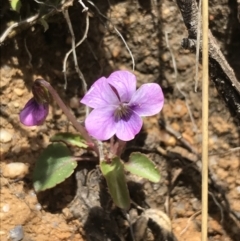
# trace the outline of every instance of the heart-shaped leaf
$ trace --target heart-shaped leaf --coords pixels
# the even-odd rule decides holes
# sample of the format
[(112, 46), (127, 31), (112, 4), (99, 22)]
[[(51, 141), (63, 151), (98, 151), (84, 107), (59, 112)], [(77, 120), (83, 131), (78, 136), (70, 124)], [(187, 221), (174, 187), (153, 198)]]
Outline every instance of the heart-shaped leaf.
[(41, 154), (37, 160), (36, 163), (33, 174), (34, 188), (36, 192), (42, 191), (53, 187), (62, 182), (72, 174), (77, 165), (77, 163), (71, 153), (67, 146), (61, 143), (53, 143), (48, 146)]
[(63, 142), (67, 145), (76, 146), (82, 148), (87, 148), (88, 146), (82, 136), (78, 134), (69, 133), (65, 132), (67, 133), (58, 133), (56, 134), (52, 137), (50, 139), (51, 142)]
[(145, 155), (144, 155), (141, 153), (132, 153), (129, 158), (129, 160), (128, 162), (124, 164), (124, 168), (131, 173), (147, 179), (153, 182), (159, 182), (160, 180), (160, 174), (158, 170), (155, 166), (153, 162)]
[(19, 13), (22, 5), (20, 0), (11, 0), (10, 2), (11, 8), (15, 11)]
[(100, 167), (103, 174), (103, 175), (106, 179), (110, 194), (116, 206), (117, 206), (123, 209), (128, 209), (130, 205), (130, 199), (124, 172), (123, 165), (121, 161), (118, 157), (115, 157), (110, 164), (104, 161), (100, 163)]

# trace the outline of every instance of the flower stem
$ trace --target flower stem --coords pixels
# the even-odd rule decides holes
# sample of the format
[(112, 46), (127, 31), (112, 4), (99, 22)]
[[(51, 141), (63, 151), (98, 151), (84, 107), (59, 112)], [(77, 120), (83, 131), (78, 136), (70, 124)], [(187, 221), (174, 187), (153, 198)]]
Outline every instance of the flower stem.
[(84, 127), (79, 123), (75, 117), (69, 110), (66, 106), (53, 87), (46, 81), (42, 79), (37, 79), (35, 82), (42, 85), (48, 89), (48, 90), (51, 94), (53, 98), (57, 103), (69, 120), (70, 121), (71, 121), (73, 125), (80, 133), (83, 137), (89, 144), (92, 143), (94, 144), (91, 146), (98, 155), (99, 153), (99, 152), (95, 143), (93, 143), (93, 141), (91, 137), (89, 135)]
[(111, 153), (112, 155), (116, 155), (116, 156), (120, 157), (123, 152), (124, 149), (126, 144), (126, 141), (123, 141), (117, 138), (116, 142), (114, 144), (114, 141), (113, 136), (110, 141), (110, 145)]

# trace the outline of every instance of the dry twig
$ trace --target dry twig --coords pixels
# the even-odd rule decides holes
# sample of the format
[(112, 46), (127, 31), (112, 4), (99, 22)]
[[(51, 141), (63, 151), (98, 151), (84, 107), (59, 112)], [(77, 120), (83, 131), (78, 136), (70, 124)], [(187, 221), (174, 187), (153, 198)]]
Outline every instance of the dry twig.
[[(67, 60), (69, 56), (74, 50), (73, 48), (71, 49), (66, 53), (63, 63), (63, 70), (65, 82), (64, 89), (68, 88), (67, 87), (67, 79), (66, 66)], [(82, 45), (81, 44), (87, 37), (88, 32), (89, 28), (89, 16), (87, 12), (86, 14), (86, 25), (83, 37), (80, 40), (75, 46), (75, 50), (78, 46)], [(85, 88), (84, 93), (86, 93), (86, 89)], [(85, 83), (86, 85), (86, 82)]]
[[(72, 42), (72, 49), (73, 57), (74, 61), (75, 69), (79, 77), (82, 81), (82, 85), (84, 94), (86, 94), (87, 90), (87, 85), (84, 77), (79, 67), (76, 52), (76, 47), (74, 31), (73, 30), (71, 21), (69, 16), (68, 9), (68, 8), (64, 9), (63, 10), (63, 14), (65, 18), (69, 28), (70, 34), (71, 32)], [(86, 117), (89, 113), (89, 109), (86, 105), (85, 111), (86, 109)]]
[(0, 45), (4, 42), (7, 37), (13, 30), (13, 29), (21, 26), (27, 24), (32, 25), (36, 23), (36, 22), (40, 17), (40, 15), (38, 14), (35, 15), (30, 17), (24, 20), (13, 24), (8, 28), (7, 28), (1, 36), (0, 39)]
[[(210, 76), (219, 94), (223, 99), (228, 107), (232, 115), (240, 119), (240, 84), (235, 75), (232, 69), (229, 65), (220, 49), (210, 30), (208, 34), (209, 42), (209, 70)], [(184, 38), (182, 44), (184, 48), (192, 50), (196, 50), (197, 40), (198, 11), (196, 0), (176, 0), (180, 10), (189, 35), (188, 38)], [(200, 45), (200, 52), (202, 49)]]
[(67, 8), (72, 5), (73, 1), (74, 0), (64, 0), (61, 5), (57, 7), (53, 5), (49, 5), (43, 2), (42, 2), (35, 0), (38, 4), (42, 4), (51, 7), (51, 8), (48, 13), (47, 13), (44, 15), (42, 15), (38, 13), (26, 19), (19, 22), (17, 22), (13, 24), (4, 31), (0, 38), (0, 47), (6, 39), (8, 37), (12, 37), (16, 35), (15, 29), (18, 30), (21, 26), (24, 30), (24, 27), (27, 28), (37, 23), (38, 20), (42, 17), (43, 17), (46, 19), (51, 16), (58, 12), (60, 12), (64, 9)]
[(188, 219), (186, 227), (180, 232), (180, 236), (181, 236), (186, 232), (190, 225), (192, 220), (201, 213), (201, 210), (200, 210), (195, 213)]

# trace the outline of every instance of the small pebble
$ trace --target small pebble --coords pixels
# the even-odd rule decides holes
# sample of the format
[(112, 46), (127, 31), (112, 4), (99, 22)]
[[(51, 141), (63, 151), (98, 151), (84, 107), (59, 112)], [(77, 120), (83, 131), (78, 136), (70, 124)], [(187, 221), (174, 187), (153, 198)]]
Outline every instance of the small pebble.
[(185, 214), (186, 210), (185, 204), (183, 202), (179, 202), (178, 205), (177, 205), (175, 210), (178, 216), (182, 216), (182, 218)]
[(3, 165), (2, 170), (2, 175), (7, 178), (11, 178), (13, 179), (18, 178), (22, 178), (28, 174), (29, 170), (29, 166), (24, 163), (16, 162), (12, 163), (9, 163), (5, 165)]
[(41, 204), (39, 203), (38, 202), (35, 206), (35, 209), (38, 211), (40, 211), (42, 208)]
[(37, 196), (36, 195), (36, 194), (32, 189), (31, 192), (30, 190), (28, 194), (33, 197)]
[(14, 102), (13, 104), (15, 108), (18, 108), (19, 107), (19, 103), (18, 102)]
[(8, 153), (9, 150), (11, 146), (11, 143), (1, 143), (0, 146), (0, 151), (1, 155), (6, 155), (4, 154)]
[(17, 145), (16, 145), (12, 148), (12, 152), (16, 154), (20, 153), (21, 151), (21, 146)]
[(9, 231), (9, 236), (11, 240), (12, 241), (19, 241), (23, 239), (24, 235), (23, 227), (20, 225), (15, 226), (12, 230)]
[(5, 213), (9, 212), (10, 208), (10, 205), (9, 204), (5, 204), (2, 208), (2, 211)]
[(0, 236), (3, 235), (7, 234), (4, 232), (6, 231), (1, 230), (0, 231)]
[(4, 129), (0, 129), (0, 142), (5, 143), (9, 142), (13, 139), (12, 138), (13, 135)]
[(62, 115), (62, 109), (58, 108), (60, 109), (56, 109), (54, 113), (54, 115), (58, 117)]
[(238, 193), (239, 195), (240, 193), (240, 186), (237, 186), (236, 189)]
[(36, 151), (39, 149), (39, 145), (36, 143), (31, 143), (31, 150)]
[(189, 201), (192, 203), (193, 210), (196, 211), (201, 209), (201, 203), (197, 198), (193, 198)]
[(20, 97), (23, 95), (24, 91), (24, 90), (19, 88), (15, 88), (14, 91), (15, 94)]
[(80, 107), (80, 103), (79, 98), (76, 97), (72, 97), (70, 100), (69, 105), (72, 109), (76, 109)]

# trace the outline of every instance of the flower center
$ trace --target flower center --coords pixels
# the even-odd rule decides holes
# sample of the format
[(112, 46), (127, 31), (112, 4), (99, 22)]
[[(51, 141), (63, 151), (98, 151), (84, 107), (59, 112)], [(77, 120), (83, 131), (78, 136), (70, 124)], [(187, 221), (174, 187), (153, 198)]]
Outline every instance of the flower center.
[(129, 106), (126, 104), (121, 103), (115, 111), (114, 114), (115, 120), (118, 121), (121, 119), (128, 119), (130, 116), (131, 112)]

